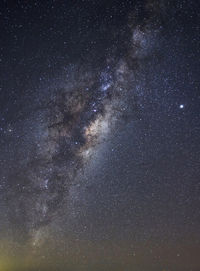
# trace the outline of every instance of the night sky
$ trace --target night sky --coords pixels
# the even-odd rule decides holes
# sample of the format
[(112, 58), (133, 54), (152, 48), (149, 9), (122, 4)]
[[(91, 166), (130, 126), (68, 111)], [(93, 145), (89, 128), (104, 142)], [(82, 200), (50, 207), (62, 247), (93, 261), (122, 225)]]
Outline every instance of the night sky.
[(47, 0), (0, 0), (0, 271), (200, 271), (200, 73), (200, 8), (197, 0), (168, 1), (162, 0)]

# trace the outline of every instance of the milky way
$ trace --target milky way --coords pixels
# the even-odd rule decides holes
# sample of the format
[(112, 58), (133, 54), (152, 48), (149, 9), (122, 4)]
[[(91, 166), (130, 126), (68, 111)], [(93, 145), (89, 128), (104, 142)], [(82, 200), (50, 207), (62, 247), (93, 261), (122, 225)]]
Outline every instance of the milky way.
[(137, 94), (137, 86), (138, 74), (145, 62), (155, 51), (154, 43), (158, 40), (161, 23), (157, 20), (161, 13), (161, 9), (150, 9), (146, 5), (147, 19), (140, 22), (138, 13), (130, 14), (129, 22), (126, 28), (128, 40), (120, 42), (124, 52), (120, 56), (114, 51), (104, 58), (104, 63), (98, 67), (91, 61), (87, 63), (74, 63), (67, 66), (57, 82), (49, 81), (48, 85), (40, 89), (30, 97), (32, 114), (24, 122), (26, 127), (31, 127), (25, 142), (31, 151), (26, 159), (7, 177), (10, 184), (9, 194), (5, 196), (9, 203), (9, 217), (17, 237), (20, 226), (23, 220), (28, 237), (56, 219), (58, 210), (62, 207), (62, 202), (67, 198), (71, 185), (76, 182), (76, 174), (87, 165), (92, 158), (94, 149), (105, 140), (108, 134), (122, 121), (128, 121), (130, 116), (138, 117), (140, 104), (138, 100), (142, 93)]
[(199, 247), (199, 205), (199, 81), (198, 69), (199, 39), (196, 9), (190, 1), (160, 1), (156, 0), (136, 1), (97, 1), (93, 0), (67, 1), (22, 1), (14, 3), (2, 0), (0, 12), (2, 19), (0, 54), (0, 108), (0, 270), (62, 270), (89, 270), (102, 271), (109, 270), (126, 271), (199, 270), (199, 257), (195, 254)]

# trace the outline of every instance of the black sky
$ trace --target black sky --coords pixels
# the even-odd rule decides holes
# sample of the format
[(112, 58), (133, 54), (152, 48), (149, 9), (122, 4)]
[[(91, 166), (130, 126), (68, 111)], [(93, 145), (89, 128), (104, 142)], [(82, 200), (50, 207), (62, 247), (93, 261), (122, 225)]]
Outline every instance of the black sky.
[(199, 7), (197, 1), (107, 1), (1, 1), (0, 8), (0, 211), (0, 270), (88, 270), (185, 271), (200, 271), (199, 253), (200, 249), (200, 178), (200, 124), (199, 59), (200, 55), (199, 22)]

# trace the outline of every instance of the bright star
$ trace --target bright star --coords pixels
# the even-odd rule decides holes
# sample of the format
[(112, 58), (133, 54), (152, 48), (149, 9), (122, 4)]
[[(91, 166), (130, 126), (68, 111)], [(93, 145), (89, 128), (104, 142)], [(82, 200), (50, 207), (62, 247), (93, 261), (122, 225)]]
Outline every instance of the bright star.
[(178, 107), (181, 109), (185, 108), (184, 107), (184, 104), (182, 104)]

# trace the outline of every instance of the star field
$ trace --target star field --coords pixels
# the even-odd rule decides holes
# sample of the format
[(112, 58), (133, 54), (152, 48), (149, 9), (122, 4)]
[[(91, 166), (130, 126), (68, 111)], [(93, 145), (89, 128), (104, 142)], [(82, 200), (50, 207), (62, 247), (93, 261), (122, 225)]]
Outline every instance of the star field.
[(16, 271), (21, 270), (39, 271), (90, 270), (103, 271), (108, 270), (147, 271), (198, 271), (200, 267), (199, 255), (200, 247), (200, 196), (200, 149), (199, 138), (200, 134), (199, 49), (199, 7), (196, 1), (159, 1), (155, 0), (133, 1), (96, 1), (92, 0), (72, 1), (19, 1), (2, 1), (0, 5), (0, 75), (0, 227), (0, 270)]

